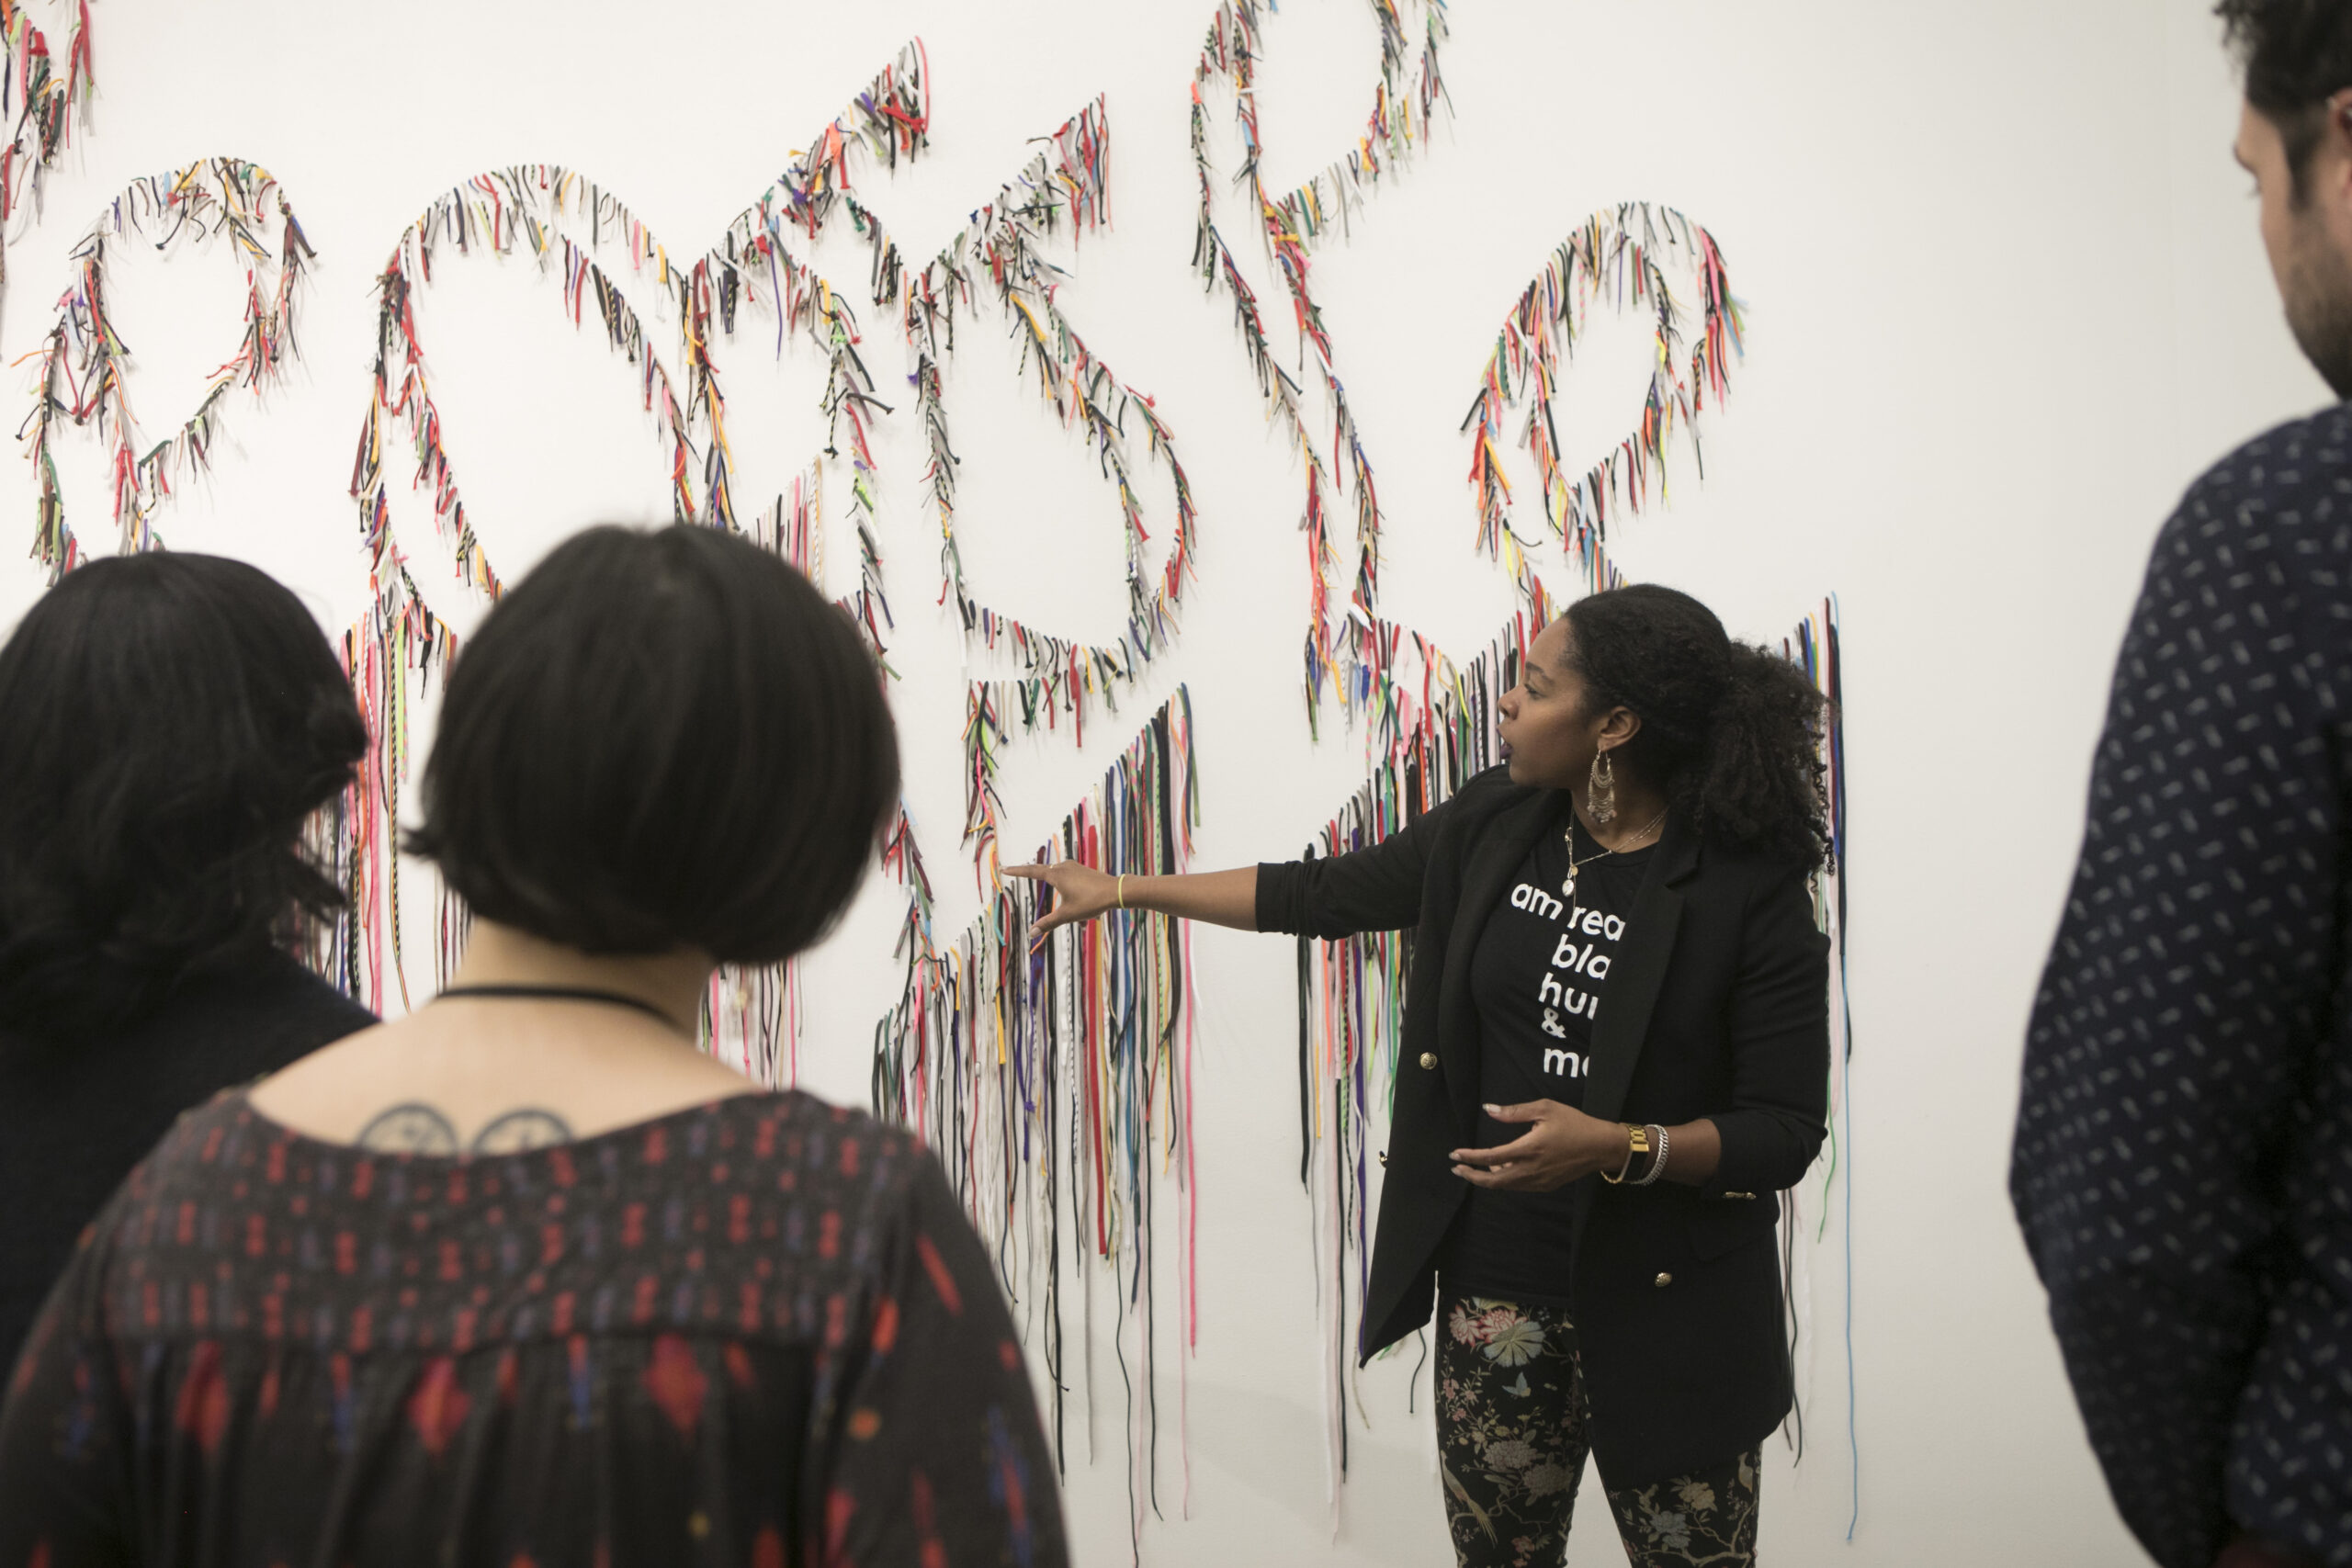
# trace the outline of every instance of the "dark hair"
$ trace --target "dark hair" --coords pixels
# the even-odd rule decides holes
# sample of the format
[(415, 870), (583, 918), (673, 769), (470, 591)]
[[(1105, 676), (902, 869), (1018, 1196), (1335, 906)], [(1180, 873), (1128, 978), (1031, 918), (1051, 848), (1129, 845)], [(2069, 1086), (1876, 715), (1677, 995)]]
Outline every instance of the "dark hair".
[(238, 561), (195, 554), (156, 553), (98, 559), (71, 573), (29, 609), (0, 653), (0, 1023), (40, 1042), (80, 1038), (132, 1021), (185, 977), (248, 962), (298, 935), (304, 918), (327, 918), (343, 901), (334, 886), (306, 858), (300, 842), (305, 819), (345, 787), (368, 739), (342, 665), (302, 603), (262, 571)]
[(679, 525), (652, 532), (602, 525), (569, 538), (503, 597), (454, 661), (422, 791), (426, 820), (408, 839), (477, 914), (550, 941), (595, 953), (651, 953), (693, 946), (725, 963), (776, 962), (817, 941), (855, 891), (898, 789), (898, 746), (875, 662), (847, 616), (784, 561), (735, 534)]
[(2352, 6), (2342, 0), (2219, 0), (2214, 12), (2224, 23), (2225, 36), (2243, 64), (2245, 100), (2279, 130), (2292, 177), (2294, 201), (2304, 200), (2306, 167), (2325, 127), (2324, 102), (2336, 92), (2352, 85)]
[(1804, 674), (1784, 658), (1730, 638), (1713, 612), (1688, 594), (1660, 585), (1634, 584), (1574, 602), (1566, 612), (1572, 632), (1569, 662), (1588, 685), (1589, 705), (1626, 707), (1641, 717), (1641, 728), (1621, 753), (1627, 764), (1663, 787), (1669, 803), (1708, 837), (1815, 864), (1824, 860), (1829, 844), (1819, 740), (1826, 702)]

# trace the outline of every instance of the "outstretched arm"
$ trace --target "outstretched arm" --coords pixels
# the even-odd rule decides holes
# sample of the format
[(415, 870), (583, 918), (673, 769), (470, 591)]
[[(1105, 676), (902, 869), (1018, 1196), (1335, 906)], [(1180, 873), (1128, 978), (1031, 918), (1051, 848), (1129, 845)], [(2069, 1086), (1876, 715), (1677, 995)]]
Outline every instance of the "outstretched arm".
[(1506, 784), (1507, 774), (1499, 766), (1480, 776), (1447, 801), (1391, 829), (1378, 840), (1345, 853), (1202, 874), (1117, 876), (1073, 861), (1004, 868), (1007, 874), (1046, 884), (1054, 893), (1054, 906), (1030, 927), (1033, 945), (1059, 927), (1102, 915), (1123, 907), (1250, 931), (1285, 931), (1334, 939), (1362, 931), (1407, 929), (1419, 918), (1424, 874), (1440, 823), (1472, 790)]
[(1258, 870), (1255, 865), (1216, 872), (1170, 875), (1113, 875), (1074, 860), (1004, 868), (1007, 874), (1044, 884), (1053, 891), (1054, 906), (1031, 925), (1032, 946), (1059, 927), (1123, 908), (1204, 921), (1244, 931), (1258, 931), (1256, 913)]

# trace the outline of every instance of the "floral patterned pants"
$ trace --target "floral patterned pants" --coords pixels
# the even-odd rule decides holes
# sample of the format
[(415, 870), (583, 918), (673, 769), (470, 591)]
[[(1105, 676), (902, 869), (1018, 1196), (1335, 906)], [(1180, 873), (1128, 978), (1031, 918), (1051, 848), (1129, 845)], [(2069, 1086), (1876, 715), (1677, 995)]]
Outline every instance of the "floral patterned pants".
[[(1456, 1294), (1448, 1289), (1440, 1294), (1440, 1346), (1435, 1367), (1441, 1472), (1451, 1531), (1461, 1568), (1555, 1568), (1564, 1562), (1574, 1501), (1589, 1451), (1587, 1409), (1572, 1326), (1563, 1310)], [(1750, 1450), (1710, 1470), (1636, 1488), (1603, 1487), (1633, 1568), (1750, 1568), (1754, 1562), (1760, 1450)]]

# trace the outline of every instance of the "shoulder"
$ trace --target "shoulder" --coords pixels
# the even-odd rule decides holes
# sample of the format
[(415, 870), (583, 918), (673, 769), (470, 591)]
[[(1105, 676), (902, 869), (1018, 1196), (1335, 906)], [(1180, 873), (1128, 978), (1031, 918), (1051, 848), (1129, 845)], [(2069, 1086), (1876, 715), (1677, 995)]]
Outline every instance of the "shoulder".
[(2328, 483), (2331, 477), (2352, 474), (2352, 403), (2337, 403), (2275, 426), (2254, 436), (2213, 464), (2190, 486), (2190, 495), (2297, 491)]
[(791, 1172), (789, 1186), (825, 1193), (850, 1207), (871, 1213), (907, 1203), (936, 1165), (914, 1134), (857, 1109), (834, 1104), (796, 1089), (738, 1095), (707, 1108), (715, 1138), (725, 1148), (739, 1150), (751, 1160), (770, 1162), (780, 1173)]
[(267, 994), (277, 1008), (303, 1032), (313, 1037), (315, 1043), (323, 1044), (381, 1021), (375, 1013), (302, 964), (289, 958), (277, 957), (272, 966)]
[(2313, 526), (2329, 529), (2329, 540), (2340, 550), (2352, 543), (2343, 529), (2352, 522), (2352, 404), (2338, 404), (2263, 432), (2220, 459), (2191, 483), (2160, 537), (2154, 564), (2160, 570), (2173, 559), (2205, 557), (2214, 550), (2295, 547)]
[(737, 1145), (776, 1165), (773, 1178), (763, 1174), (758, 1185), (774, 1187), (814, 1217), (820, 1235), (837, 1224), (837, 1266), (869, 1280), (912, 1256), (936, 1273), (942, 1258), (959, 1258), (976, 1245), (965, 1210), (940, 1161), (912, 1130), (796, 1091), (739, 1097), (724, 1105), (744, 1134)]
[(1785, 853), (1737, 847), (1710, 840), (1702, 852), (1699, 874), (1683, 886), (1687, 929), (1706, 951), (1735, 959), (1745, 969), (1779, 973), (1787, 965), (1804, 965), (1809, 975), (1826, 964), (1832, 943), (1821, 925), (1813, 866)]
[(121, 1042), (127, 1055), (143, 1052), (157, 1058), (163, 1079), (183, 1104), (193, 1104), (219, 1089), (276, 1073), (328, 1044), (379, 1023), (377, 1016), (292, 957), (276, 952), (225, 970), (194, 977), (171, 993), (136, 1032), (140, 1040)]
[(1784, 853), (1732, 843), (1711, 836), (1702, 842), (1695, 885), (1714, 896), (1749, 906), (1786, 900), (1800, 894), (1809, 902), (1815, 866)]
[(96, 1218), (83, 1241), (86, 1247), (94, 1238), (126, 1247), (156, 1234), (153, 1215), (186, 1200), (209, 1200), (247, 1179), (256, 1166), (265, 1165), (276, 1128), (251, 1110), (240, 1089), (227, 1088), (179, 1112), (158, 1140), (139, 1157), (127, 1163), (127, 1171), (106, 1211)]
[(284, 953), (271, 952), (224, 967), (194, 973), (175, 986), (130, 1033), (176, 1040), (194, 1035), (246, 1036), (263, 1035), (311, 1049), (380, 1021), (376, 1015), (303, 964)]
[[(2155, 540), (2117, 667), (2110, 718), (2132, 716), (2140, 705), (2176, 703), (2184, 667), (2202, 671), (2216, 656), (2269, 676), (2305, 664), (2316, 679), (2301, 680), (2282, 695), (2291, 702), (2312, 694), (2332, 707), (2345, 649), (2343, 598), (2352, 581), (2352, 408), (2338, 406), (2266, 432), (2222, 458), (2192, 484)], [(2202, 692), (2211, 682), (2200, 671), (2186, 677)]]

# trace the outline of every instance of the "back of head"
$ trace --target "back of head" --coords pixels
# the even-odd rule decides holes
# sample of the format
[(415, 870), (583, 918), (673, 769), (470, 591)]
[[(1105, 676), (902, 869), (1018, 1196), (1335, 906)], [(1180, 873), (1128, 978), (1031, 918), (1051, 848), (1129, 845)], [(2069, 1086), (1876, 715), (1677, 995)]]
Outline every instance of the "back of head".
[(874, 661), (847, 616), (779, 558), (725, 531), (684, 525), (651, 532), (599, 526), (570, 538), (503, 596), (453, 664), (424, 786), (425, 822), (409, 840), (480, 916), (589, 953), (647, 953), (693, 948), (724, 963), (776, 962), (817, 941), (854, 894), (898, 790), (897, 743)]
[(0, 1024), (32, 1041), (73, 1040), (126, 1023), (151, 1009), (182, 978), (261, 958), (303, 914), (326, 915), (340, 900), (335, 888), (305, 859), (299, 842), (306, 818), (346, 786), (368, 737), (340, 663), (302, 604), (262, 571), (225, 558), (160, 553), (96, 560), (74, 572), (31, 607), (0, 654)]
[(2220, 0), (2215, 9), (2244, 67), (2245, 100), (2278, 128), (2300, 197), (2308, 160), (2324, 128), (2324, 107), (2334, 94), (2352, 85), (2352, 6), (2342, 0)]
[(1573, 661), (1589, 686), (1588, 705), (1627, 707), (1641, 718), (1640, 729), (1623, 750), (1626, 761), (1657, 783), (1671, 804), (1713, 839), (1803, 862), (1818, 863), (1829, 846), (1819, 744), (1826, 703), (1810, 680), (1785, 659), (1730, 637), (1712, 610), (1688, 593), (1656, 584), (1634, 584), (1591, 595), (1568, 606)]

